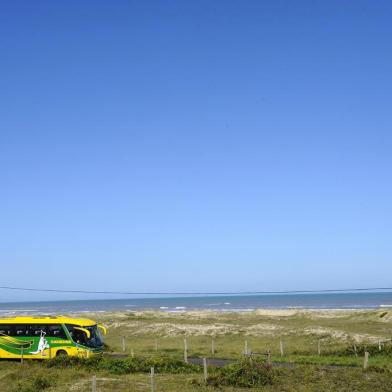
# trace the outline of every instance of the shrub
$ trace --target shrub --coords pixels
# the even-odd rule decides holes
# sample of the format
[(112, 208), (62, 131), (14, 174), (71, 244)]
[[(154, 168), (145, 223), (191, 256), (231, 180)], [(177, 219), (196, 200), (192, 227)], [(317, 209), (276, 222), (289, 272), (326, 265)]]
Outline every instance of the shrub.
[(54, 385), (55, 385), (55, 380), (41, 375), (37, 375), (39, 376), (34, 377), (30, 384), (24, 385), (22, 384), (18, 384), (15, 391), (22, 392), (40, 392)]
[(103, 348), (104, 352), (110, 352), (110, 353), (114, 351), (107, 343), (103, 343)]
[(273, 384), (275, 373), (271, 366), (269, 366), (264, 363), (257, 360), (247, 359), (247, 358), (238, 362), (216, 370), (208, 379), (208, 384), (215, 387), (223, 386), (246, 387), (263, 386)]
[(60, 356), (47, 361), (45, 361), (45, 365), (50, 368), (54, 367), (65, 368), (75, 367), (78, 368), (85, 368), (93, 370), (94, 369), (99, 369), (101, 361), (102, 361), (102, 357), (94, 357), (87, 359), (75, 356)]
[(43, 376), (37, 376), (33, 381), (33, 385), (32, 385), (35, 390), (40, 391), (44, 389), (48, 388), (54, 384), (54, 382), (53, 380)]
[[(379, 355), (391, 355), (392, 353), (392, 348), (391, 344), (387, 344), (383, 345), (382, 349), (380, 352), (378, 344), (369, 344), (367, 345), (361, 344), (356, 346), (356, 349), (357, 355), (364, 355), (365, 351), (369, 352), (372, 356)], [(353, 346), (349, 346), (344, 350), (336, 354), (345, 356), (348, 355), (354, 355), (355, 353), (354, 348)]]
[(112, 374), (124, 374), (142, 372), (150, 372), (151, 367), (154, 367), (156, 372), (162, 372), (174, 374), (179, 373), (188, 373), (200, 370), (198, 366), (187, 364), (180, 360), (172, 358), (141, 358), (143, 357), (121, 359), (98, 357), (87, 359), (76, 357), (57, 357), (47, 362), (47, 367), (59, 367), (63, 368), (68, 367), (80, 368), (97, 371), (106, 371)]

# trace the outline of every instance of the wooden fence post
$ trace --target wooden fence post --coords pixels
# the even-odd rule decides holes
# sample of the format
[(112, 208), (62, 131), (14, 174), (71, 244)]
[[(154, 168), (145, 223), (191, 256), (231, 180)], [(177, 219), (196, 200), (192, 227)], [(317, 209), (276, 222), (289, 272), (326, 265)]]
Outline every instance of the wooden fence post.
[(131, 357), (134, 358), (134, 349), (131, 349)]
[(318, 354), (320, 357), (321, 353), (321, 342), (322, 341), (318, 340)]
[(267, 351), (267, 363), (270, 367), (271, 363), (271, 351), (269, 348)]
[(185, 363), (188, 363), (188, 347), (187, 340), (188, 339), (184, 338), (184, 359)]
[(208, 377), (208, 373), (207, 362), (206, 358), (203, 358), (203, 362), (204, 374), (204, 382), (207, 383)]
[(122, 336), (122, 351), (125, 352), (126, 351), (125, 340), (125, 336)]
[(364, 360), (364, 366), (363, 364), (364, 369), (367, 369), (368, 365), (369, 356), (369, 352), (366, 351), (365, 353)]
[(92, 392), (96, 392), (96, 375), (93, 375), (92, 380)]
[(151, 387), (151, 392), (154, 392), (155, 391), (155, 387), (154, 378), (155, 374), (154, 367), (151, 367), (150, 375)]
[(155, 350), (157, 353), (158, 349), (158, 339), (155, 339)]
[(244, 345), (244, 355), (248, 355), (248, 344), (247, 340), (245, 340)]
[(214, 357), (215, 353), (215, 338), (216, 337), (212, 336), (211, 343), (211, 353)]
[(354, 344), (353, 348), (354, 346), (354, 353), (357, 358), (358, 356), (357, 351), (357, 347), (355, 343)]
[(282, 339), (280, 339), (280, 354), (282, 358), (284, 355), (284, 347)]
[(24, 349), (22, 345), (21, 350), (21, 364), (23, 364), (24, 358)]
[(380, 339), (378, 343), (379, 347), (379, 351), (382, 351), (381, 341)]

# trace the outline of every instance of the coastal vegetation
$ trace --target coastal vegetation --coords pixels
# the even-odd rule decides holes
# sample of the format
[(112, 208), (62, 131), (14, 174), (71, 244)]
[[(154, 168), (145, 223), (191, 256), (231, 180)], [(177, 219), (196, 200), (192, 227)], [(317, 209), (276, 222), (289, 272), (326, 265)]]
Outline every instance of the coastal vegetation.
[[(90, 314), (86, 316), (108, 325), (105, 356), (90, 359), (62, 358), (48, 361), (0, 362), (0, 390), (5, 392), (70, 391), (91, 391), (91, 379), (96, 376), (97, 392), (116, 391), (150, 391), (150, 369), (155, 368), (155, 391), (247, 391), (251, 390), (270, 391), (392, 391), (392, 344), (389, 339), (392, 335), (392, 311), (309, 311), (291, 310), (269, 311), (261, 310), (247, 313), (180, 312), (176, 313), (146, 311), (142, 312), (113, 312)], [(207, 358), (208, 376), (206, 383), (201, 362), (192, 362), (193, 358)], [(230, 359), (230, 364), (223, 367), (214, 367), (222, 359)], [(369, 353), (368, 367), (363, 369), (365, 352)], [(186, 342), (188, 363), (184, 361), (184, 338)]]

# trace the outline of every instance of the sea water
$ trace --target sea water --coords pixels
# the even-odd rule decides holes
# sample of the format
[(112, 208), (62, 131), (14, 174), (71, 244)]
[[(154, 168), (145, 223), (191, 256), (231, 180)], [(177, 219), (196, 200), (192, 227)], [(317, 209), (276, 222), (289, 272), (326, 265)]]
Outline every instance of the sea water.
[(0, 316), (5, 316), (33, 314), (63, 314), (75, 312), (131, 311), (151, 309), (166, 312), (183, 312), (189, 310), (235, 311), (248, 312), (257, 309), (373, 309), (392, 308), (392, 292), (367, 292), (365, 293), (338, 293), (308, 294), (277, 294), (255, 295), (209, 296), (197, 296), (154, 298), (91, 299), (87, 300), (50, 301), (30, 302), (0, 302)]

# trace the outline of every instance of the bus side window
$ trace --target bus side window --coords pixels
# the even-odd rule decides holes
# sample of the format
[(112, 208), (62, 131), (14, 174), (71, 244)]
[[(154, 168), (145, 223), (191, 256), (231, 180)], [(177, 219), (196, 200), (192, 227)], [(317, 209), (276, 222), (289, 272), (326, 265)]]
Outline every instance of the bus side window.
[(12, 336), (22, 337), (28, 335), (28, 329), (26, 325), (22, 324), (15, 324), (13, 329), (12, 332)]
[(73, 325), (67, 324), (66, 327), (72, 339), (73, 339), (74, 327)]
[(51, 337), (55, 337), (61, 339), (67, 339), (65, 332), (61, 324), (54, 324), (52, 325), (48, 325), (47, 330), (47, 336)]
[(47, 329), (47, 325), (39, 324), (35, 325), (30, 325), (28, 329), (28, 336), (36, 337), (40, 337), (41, 336), (41, 332), (44, 332), (46, 335)]
[(73, 341), (77, 343), (82, 344), (86, 343), (86, 336), (82, 331), (75, 329), (74, 330), (74, 325), (67, 324), (66, 326), (70, 334)]
[(10, 336), (11, 334), (11, 325), (6, 325), (2, 324), (1, 326), (0, 324), (0, 335), (6, 335)]

